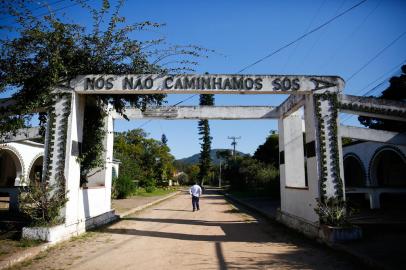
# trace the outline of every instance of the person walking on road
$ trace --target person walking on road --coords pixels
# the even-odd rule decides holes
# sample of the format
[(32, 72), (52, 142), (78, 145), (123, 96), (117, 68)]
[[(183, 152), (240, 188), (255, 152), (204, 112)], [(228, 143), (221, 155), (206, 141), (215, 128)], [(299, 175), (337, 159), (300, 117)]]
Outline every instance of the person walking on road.
[(189, 192), (192, 197), (192, 203), (193, 211), (200, 210), (199, 203), (199, 199), (202, 194), (202, 190), (200, 186), (196, 183), (189, 189)]

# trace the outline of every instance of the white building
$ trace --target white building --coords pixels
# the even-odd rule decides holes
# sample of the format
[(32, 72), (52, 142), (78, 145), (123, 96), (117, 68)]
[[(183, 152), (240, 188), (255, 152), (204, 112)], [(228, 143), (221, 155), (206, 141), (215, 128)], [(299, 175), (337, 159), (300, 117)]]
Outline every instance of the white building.
[(28, 185), (30, 181), (39, 181), (42, 176), (42, 171), (44, 151), (44, 145), (42, 144), (26, 140), (28, 141), (15, 142), (0, 144), (0, 193), (4, 196), (9, 196), (9, 205), (10, 209), (14, 210), (18, 209), (18, 187), (24, 186)]
[[(0, 197), (5, 201), (9, 200), (9, 209), (14, 211), (18, 209), (18, 198), (19, 190), (21, 187), (29, 185), (30, 181), (40, 181), (42, 178), (43, 165), (44, 149), (44, 144), (34, 142), (29, 140), (0, 144)], [(102, 177), (97, 171), (89, 179), (90, 185), (87, 189), (100, 187), (104, 184), (97, 184), (97, 179)], [(120, 161), (114, 159), (111, 163), (112, 173), (113, 178), (118, 176)], [(110, 203), (110, 200), (105, 200), (109, 203)]]
[(343, 154), (345, 181), (345, 191), (349, 200), (363, 194), (368, 201), (371, 209), (375, 209), (380, 208), (383, 197), (393, 194), (404, 194), (406, 197), (406, 146), (381, 143), (377, 142), (355, 142), (343, 147)]

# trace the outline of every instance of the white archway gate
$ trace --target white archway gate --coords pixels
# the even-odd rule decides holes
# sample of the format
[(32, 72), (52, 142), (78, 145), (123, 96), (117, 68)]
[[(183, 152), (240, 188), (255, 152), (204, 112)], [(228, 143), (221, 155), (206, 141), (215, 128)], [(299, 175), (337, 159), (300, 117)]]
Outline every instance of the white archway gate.
[[(134, 118), (215, 119), (251, 119), (270, 118), (279, 119), (281, 188), (282, 194), (281, 211), (283, 218), (295, 217), (313, 224), (318, 222), (318, 218), (314, 211), (315, 199), (320, 197), (321, 191), (327, 196), (342, 196), (341, 165), (331, 158), (333, 151), (340, 148), (330, 142), (334, 136), (329, 127), (333, 121), (337, 128), (337, 107), (334, 103), (334, 99), (344, 86), (343, 80), (338, 77), (254, 75), (186, 75), (166, 76), (154, 74), (120, 76), (110, 75), (94, 75), (80, 76), (71, 82), (68, 89), (57, 89), (58, 95), (54, 105), (50, 120), (45, 153), (50, 161), (45, 167), (44, 175), (48, 173), (50, 181), (54, 181), (58, 175), (64, 173), (69, 199), (65, 211), (66, 226), (86, 222), (108, 222), (112, 218), (110, 198), (111, 192), (111, 167), (113, 143), (113, 118), (117, 114), (111, 113), (106, 120), (106, 130), (105, 149), (107, 149), (105, 159), (106, 165), (104, 170), (99, 173), (97, 179), (104, 179), (104, 185), (97, 188), (80, 189), (79, 184), (80, 165), (76, 160), (76, 156), (79, 152), (78, 146), (82, 140), (84, 101), (83, 95), (94, 94), (164, 94), (183, 93), (208, 94), (292, 94), (280, 107), (177, 107), (151, 109), (144, 112), (134, 109), (126, 111), (128, 116)], [(306, 147), (311, 154), (307, 158), (308, 183), (305, 183), (304, 155), (302, 129), (302, 119), (296, 112), (300, 107), (304, 107), (306, 126), (317, 127), (306, 130)], [(321, 165), (320, 160), (326, 156), (326, 161)], [(297, 164), (304, 164), (299, 170)], [(324, 184), (320, 190), (320, 183)], [(340, 153), (336, 153), (340, 159)]]
[[(64, 176), (69, 199), (64, 211), (65, 223), (54, 236), (49, 236), (48, 240), (82, 232), (86, 227), (108, 222), (115, 217), (111, 209), (111, 169), (113, 142), (113, 118), (121, 117), (112, 111), (106, 119), (105, 158), (105, 167), (99, 174), (98, 179), (104, 179), (97, 188), (80, 189), (80, 165), (76, 159), (82, 139), (83, 121), (85, 102), (84, 95), (99, 94), (162, 94), (185, 93), (208, 94), (291, 94), (282, 104), (276, 107), (248, 107), (236, 106), (216, 107), (170, 107), (150, 108), (143, 112), (136, 109), (127, 109), (126, 114), (129, 118), (202, 119), (278, 119), (279, 136), (281, 194), (281, 208), (279, 219), (286, 224), (313, 236), (318, 234), (318, 217), (314, 211), (317, 199), (323, 197), (344, 197), (341, 136), (380, 141), (404, 141), (404, 135), (391, 132), (367, 133), (361, 128), (340, 127), (338, 120), (339, 110), (351, 113), (405, 121), (406, 117), (406, 105), (374, 99), (341, 95), (345, 83), (341, 78), (333, 76), (237, 75), (169, 75), (146, 74), (142, 75), (93, 75), (79, 76), (70, 82), (69, 86), (56, 89), (55, 103), (50, 111), (47, 132), (43, 175), (48, 175), (51, 182), (56, 180), (59, 175)], [(18, 133), (14, 136), (9, 136), (6, 140), (21, 139), (22, 135)], [(303, 107), (304, 121), (297, 111)], [(35, 130), (29, 130), (30, 134), (36, 134)], [(305, 134), (303, 139), (303, 121)]]

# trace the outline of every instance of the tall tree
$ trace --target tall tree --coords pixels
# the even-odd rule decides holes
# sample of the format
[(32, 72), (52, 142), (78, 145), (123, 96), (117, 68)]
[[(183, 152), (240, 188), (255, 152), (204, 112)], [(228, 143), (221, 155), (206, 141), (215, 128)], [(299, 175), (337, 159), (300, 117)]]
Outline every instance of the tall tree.
[[(209, 122), (206, 118), (198, 121), (198, 127), (201, 143), (201, 149), (199, 161), (199, 169), (200, 167), (199, 176), (200, 181), (203, 186), (204, 181), (209, 178), (210, 171), (212, 163), (210, 154), (211, 150), (211, 144), (212, 138), (210, 135), (210, 129)], [(214, 95), (210, 94), (201, 94), (200, 97), (200, 105), (205, 106), (209, 106), (214, 105)]]
[(253, 158), (267, 164), (273, 165), (274, 167), (278, 168), (279, 164), (279, 139), (278, 135), (275, 131), (271, 131), (271, 134), (266, 138), (266, 142), (263, 144), (258, 146), (258, 147), (253, 156)]
[[(384, 90), (379, 98), (399, 101), (402, 102), (406, 102), (406, 65), (403, 65), (401, 69), (402, 73), (404, 73), (399, 76), (395, 76), (390, 79), (390, 84), (388, 88)], [(362, 125), (373, 129), (386, 130), (400, 132), (406, 132), (406, 122), (395, 121), (386, 119), (372, 118), (371, 117), (359, 116), (358, 119)]]
[(167, 145), (168, 140), (165, 134), (162, 134), (161, 138), (161, 142), (165, 145)]

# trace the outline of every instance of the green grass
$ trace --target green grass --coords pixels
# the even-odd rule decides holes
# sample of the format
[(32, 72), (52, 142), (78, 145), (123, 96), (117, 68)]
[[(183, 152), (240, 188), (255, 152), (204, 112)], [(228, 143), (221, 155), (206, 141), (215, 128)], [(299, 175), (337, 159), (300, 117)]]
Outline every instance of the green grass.
[(21, 247), (31, 247), (41, 245), (39, 244), (44, 243), (43, 241), (39, 240), (22, 239), (18, 242), (17, 242), (16, 246)]
[(155, 188), (152, 192), (148, 192), (143, 188), (138, 188), (136, 192), (132, 195), (135, 196), (141, 196), (146, 197), (159, 196), (166, 195), (176, 191), (178, 189), (174, 188)]
[(97, 233), (93, 231), (90, 231), (83, 233), (77, 236), (71, 238), (70, 241), (71, 242), (73, 242), (79, 240), (79, 241), (82, 240), (86, 240), (96, 235)]

